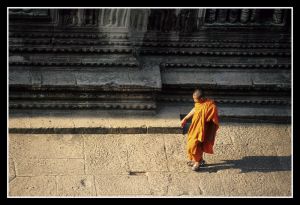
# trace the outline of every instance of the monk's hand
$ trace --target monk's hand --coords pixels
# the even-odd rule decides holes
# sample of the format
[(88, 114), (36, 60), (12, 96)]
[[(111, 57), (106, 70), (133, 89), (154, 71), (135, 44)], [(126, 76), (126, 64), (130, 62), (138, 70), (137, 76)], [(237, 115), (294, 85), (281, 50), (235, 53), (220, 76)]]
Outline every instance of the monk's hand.
[(187, 121), (185, 118), (181, 121), (181, 127), (183, 128), (185, 125)]

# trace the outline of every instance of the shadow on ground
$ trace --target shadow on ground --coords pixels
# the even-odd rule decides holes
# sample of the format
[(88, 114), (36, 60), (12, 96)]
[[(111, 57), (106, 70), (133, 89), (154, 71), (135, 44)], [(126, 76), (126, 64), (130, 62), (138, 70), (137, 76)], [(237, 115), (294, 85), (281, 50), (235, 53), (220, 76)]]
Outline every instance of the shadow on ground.
[(253, 172), (264, 172), (285, 171), (291, 171), (291, 156), (246, 156), (241, 159), (235, 160), (222, 160), (223, 163), (218, 163), (210, 164), (208, 161), (207, 164), (199, 171), (202, 172), (216, 172), (221, 170), (232, 169), (240, 169), (241, 174), (242, 173)]

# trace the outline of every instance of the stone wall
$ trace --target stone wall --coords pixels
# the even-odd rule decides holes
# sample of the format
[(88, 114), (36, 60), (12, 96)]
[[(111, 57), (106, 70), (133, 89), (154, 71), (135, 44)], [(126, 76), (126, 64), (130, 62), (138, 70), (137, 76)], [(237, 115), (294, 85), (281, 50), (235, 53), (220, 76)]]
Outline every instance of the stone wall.
[(45, 108), (58, 109), (117, 109), (156, 110), (159, 103), (184, 104), (192, 104), (191, 93), (194, 87), (201, 86), (205, 88), (208, 96), (214, 98), (220, 106), (235, 107), (251, 107), (262, 106), (278, 108), (286, 110), (286, 116), (290, 117), (291, 69), (291, 55), (290, 26), (291, 11), (287, 9), (9, 9), (9, 96), (11, 109), (41, 109)]

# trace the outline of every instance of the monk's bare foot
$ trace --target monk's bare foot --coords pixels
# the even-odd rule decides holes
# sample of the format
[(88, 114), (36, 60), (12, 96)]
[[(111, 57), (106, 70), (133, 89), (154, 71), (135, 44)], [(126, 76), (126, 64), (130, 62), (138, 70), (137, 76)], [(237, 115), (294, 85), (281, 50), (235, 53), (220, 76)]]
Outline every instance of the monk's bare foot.
[(199, 162), (195, 162), (195, 163), (192, 168), (193, 171), (198, 171), (200, 167), (200, 163)]
[(188, 161), (187, 164), (189, 166), (193, 166), (195, 162), (193, 161)]

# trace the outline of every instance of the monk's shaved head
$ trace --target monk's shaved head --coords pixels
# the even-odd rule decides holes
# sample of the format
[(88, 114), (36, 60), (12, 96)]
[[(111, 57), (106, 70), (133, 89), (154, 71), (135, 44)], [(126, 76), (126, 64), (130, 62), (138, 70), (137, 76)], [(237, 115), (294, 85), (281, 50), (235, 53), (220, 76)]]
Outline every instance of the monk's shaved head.
[(198, 88), (194, 90), (193, 95), (198, 99), (202, 98), (203, 96), (204, 98), (204, 93), (202, 89), (200, 88)]

